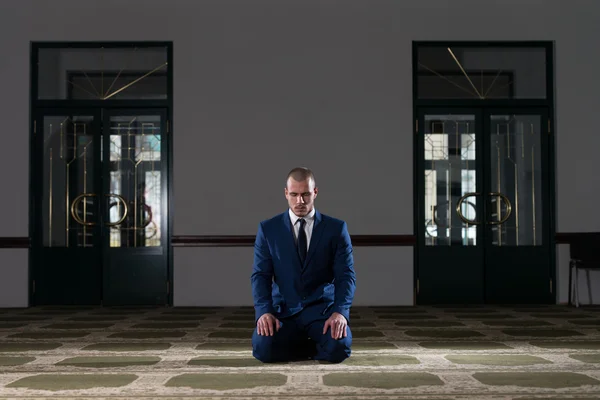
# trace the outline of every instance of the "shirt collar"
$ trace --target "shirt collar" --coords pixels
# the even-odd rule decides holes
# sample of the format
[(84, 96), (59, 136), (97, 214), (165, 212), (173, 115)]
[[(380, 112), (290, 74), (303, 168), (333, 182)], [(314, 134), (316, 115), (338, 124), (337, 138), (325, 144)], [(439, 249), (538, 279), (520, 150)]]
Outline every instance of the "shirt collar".
[[(290, 208), (288, 211), (290, 218), (292, 226), (294, 226), (298, 220), (299, 218)], [(310, 213), (303, 217), (307, 222), (313, 221), (315, 216), (315, 208), (313, 208)]]

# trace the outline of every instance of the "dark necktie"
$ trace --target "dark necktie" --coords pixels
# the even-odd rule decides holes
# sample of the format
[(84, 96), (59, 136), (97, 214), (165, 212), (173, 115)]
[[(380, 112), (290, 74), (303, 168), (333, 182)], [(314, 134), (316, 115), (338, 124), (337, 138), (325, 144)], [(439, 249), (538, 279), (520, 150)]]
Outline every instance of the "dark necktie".
[(307, 238), (306, 233), (304, 228), (305, 224), (305, 220), (301, 218), (299, 221), (300, 224), (298, 234), (298, 251), (300, 258), (301, 263), (304, 264), (307, 252)]

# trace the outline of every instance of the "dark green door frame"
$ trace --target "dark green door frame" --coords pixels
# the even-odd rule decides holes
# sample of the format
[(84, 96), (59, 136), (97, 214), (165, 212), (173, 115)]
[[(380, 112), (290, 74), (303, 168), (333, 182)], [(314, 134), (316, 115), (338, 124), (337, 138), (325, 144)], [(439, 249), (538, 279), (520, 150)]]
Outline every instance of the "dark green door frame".
[[(162, 131), (164, 135), (162, 148), (165, 171), (162, 178), (166, 184), (160, 213), (164, 218), (164, 231), (162, 236), (167, 274), (167, 288), (164, 303), (173, 305), (173, 254), (170, 242), (173, 224), (172, 201), (173, 195), (171, 181), (173, 162), (172, 158), (173, 138), (173, 43), (153, 41), (131, 42), (121, 42), (108, 41), (104, 42), (31, 42), (30, 97), (31, 122), (30, 127), (30, 206), (29, 231), (33, 244), (29, 251), (29, 305), (35, 305), (35, 292), (41, 290), (36, 283), (36, 265), (43, 255), (42, 236), (39, 227), (39, 200), (43, 194), (38, 171), (43, 167), (40, 157), (41, 148), (39, 118), (48, 112), (61, 115), (84, 112), (97, 118), (97, 129), (103, 129), (102, 112), (109, 110), (130, 111), (134, 113), (142, 110), (150, 112), (154, 111), (164, 116)], [(139, 65), (128, 71), (126, 65), (107, 67), (104, 75), (102, 64), (91, 66), (88, 72), (92, 71), (86, 78), (94, 79), (105, 78), (108, 87), (109, 80), (116, 85), (111, 94), (107, 89), (105, 98), (71, 98), (72, 92), (71, 88), (64, 88), (65, 95), (42, 95), (40, 88), (49, 82), (44, 82), (44, 58), (39, 56), (41, 52), (58, 52), (62, 49), (77, 51), (81, 50), (104, 51), (126, 51), (134, 48), (141, 50), (152, 48), (164, 49), (166, 61), (159, 72), (157, 67), (154, 71), (162, 79), (163, 97), (150, 99), (122, 96), (125, 90), (117, 92), (116, 88), (126, 86), (139, 71), (145, 71)], [(68, 82), (74, 76), (73, 72), (87, 75), (85, 71), (65, 71), (65, 78), (59, 78)], [(128, 81), (122, 82), (118, 81), (119, 77)]]
[[(437, 249), (438, 253), (428, 255), (423, 252), (426, 235), (424, 227), (424, 162), (423, 157), (422, 118), (425, 113), (432, 110), (470, 113), (478, 116), (478, 132), (490, 131), (490, 122), (485, 119), (488, 110), (509, 114), (536, 113), (541, 116), (542, 129), (548, 129), (543, 141), (546, 162), (542, 168), (546, 184), (543, 189), (544, 222), (543, 233), (544, 246), (549, 250), (542, 261), (549, 269), (550, 282), (544, 282), (544, 289), (538, 287), (531, 290), (543, 290), (550, 295), (536, 297), (542, 302), (554, 302), (556, 294), (556, 267), (554, 234), (556, 230), (555, 225), (555, 163), (554, 116), (554, 69), (553, 65), (554, 43), (549, 41), (542, 42), (534, 41), (509, 42), (504, 41), (439, 41), (435, 42), (413, 42), (413, 79), (414, 184), (414, 208), (415, 212), (414, 229), (417, 236), (417, 244), (414, 249), (414, 272), (415, 304), (437, 302), (432, 297), (428, 300), (423, 298), (423, 278), (427, 279), (429, 283), (439, 281), (449, 286), (453, 279), (462, 283), (455, 287), (455, 303), (484, 303), (486, 297), (485, 286), (474, 284), (478, 280), (498, 278), (484, 269), (476, 271), (467, 263), (474, 258), (484, 259), (486, 254), (493, 255), (495, 251), (501, 251), (488, 244), (478, 249), (470, 249), (471, 255), (463, 254), (467, 248)], [(420, 51), (424, 49), (428, 50), (436, 47), (449, 51), (455, 47), (468, 48), (485, 47), (491, 50), (506, 48), (522, 49), (529, 48), (543, 49), (545, 56), (543, 69), (545, 89), (545, 96), (537, 98), (517, 97), (512, 86), (506, 98), (458, 98), (428, 97), (419, 92), (419, 75), (439, 75), (438, 71), (429, 70), (424, 72), (419, 57)], [(478, 187), (489, 189), (490, 183), (488, 178), (481, 180), (484, 175), (489, 175), (490, 164), (480, 164), (489, 161), (490, 155), (484, 144), (484, 150), (477, 148)], [(449, 271), (428, 272), (423, 270), (424, 263), (448, 263), (455, 259), (459, 271), (464, 270), (467, 279), (461, 280)], [(500, 75), (506, 73), (506, 80), (515, 79), (510, 70), (498, 70), (497, 74), (486, 71), (481, 76)], [(526, 252), (514, 255), (524, 259), (532, 256), (524, 248), (519, 251)], [(486, 231), (489, 238), (491, 228), (477, 227), (479, 234)], [(480, 201), (477, 205), (479, 215), (484, 215), (483, 206)], [(468, 288), (470, 284), (473, 289), (470, 293), (460, 293), (461, 288)], [(495, 259), (491, 256), (487, 261)]]

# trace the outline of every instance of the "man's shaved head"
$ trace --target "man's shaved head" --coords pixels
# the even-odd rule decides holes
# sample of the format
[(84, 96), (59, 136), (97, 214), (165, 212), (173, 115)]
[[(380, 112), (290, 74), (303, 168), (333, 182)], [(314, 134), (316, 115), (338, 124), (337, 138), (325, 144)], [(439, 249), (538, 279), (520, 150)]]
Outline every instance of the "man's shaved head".
[(296, 167), (289, 172), (286, 179), (286, 188), (290, 178), (297, 182), (301, 182), (311, 179), (313, 187), (317, 185), (316, 184), (313, 172), (309, 168), (303, 167)]

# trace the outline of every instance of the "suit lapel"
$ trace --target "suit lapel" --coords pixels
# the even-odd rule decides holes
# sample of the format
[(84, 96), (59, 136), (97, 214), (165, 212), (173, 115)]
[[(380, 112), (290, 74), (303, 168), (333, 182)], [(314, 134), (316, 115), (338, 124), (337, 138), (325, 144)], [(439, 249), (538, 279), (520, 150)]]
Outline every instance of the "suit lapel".
[(324, 225), (325, 225), (322, 221), (322, 217), (320, 213), (315, 210), (314, 224), (310, 242), (309, 247), (308, 253), (303, 267), (306, 267), (310, 262), (312, 257), (315, 253), (317, 248), (324, 229)]
[(294, 232), (291, 224), (290, 217), (288, 211), (282, 215), (284, 226), (284, 230), (285, 234), (282, 236), (284, 237), (283, 242), (288, 246), (291, 257), (296, 265), (301, 267), (300, 258), (297, 249)]

